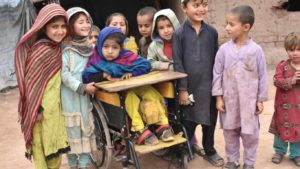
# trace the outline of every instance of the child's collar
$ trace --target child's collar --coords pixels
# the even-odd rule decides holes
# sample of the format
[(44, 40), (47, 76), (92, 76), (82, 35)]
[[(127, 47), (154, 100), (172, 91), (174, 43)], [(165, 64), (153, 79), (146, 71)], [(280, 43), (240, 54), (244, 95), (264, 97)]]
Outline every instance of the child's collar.
[[(241, 46), (248, 45), (251, 41), (252, 43), (252, 38), (251, 37), (247, 37), (249, 38), (244, 42), (243, 42)], [(231, 42), (236, 45), (237, 44), (235, 39), (231, 39)]]
[[(201, 32), (204, 28), (206, 25), (207, 24), (203, 21), (201, 21), (200, 24), (200, 28), (199, 32)], [(192, 24), (190, 20), (187, 18), (186, 21), (187, 25), (191, 27), (191, 28), (195, 30), (195, 29)]]

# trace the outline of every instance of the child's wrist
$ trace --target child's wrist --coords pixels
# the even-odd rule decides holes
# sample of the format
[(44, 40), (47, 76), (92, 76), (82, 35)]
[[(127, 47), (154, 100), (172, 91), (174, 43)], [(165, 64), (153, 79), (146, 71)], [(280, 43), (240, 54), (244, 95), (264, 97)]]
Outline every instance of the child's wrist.
[(87, 89), (87, 85), (82, 83), (81, 82), (76, 91), (76, 92), (82, 95), (86, 93), (85, 92)]
[(219, 100), (223, 99), (224, 98), (220, 95), (221, 96), (216, 96), (216, 99)]

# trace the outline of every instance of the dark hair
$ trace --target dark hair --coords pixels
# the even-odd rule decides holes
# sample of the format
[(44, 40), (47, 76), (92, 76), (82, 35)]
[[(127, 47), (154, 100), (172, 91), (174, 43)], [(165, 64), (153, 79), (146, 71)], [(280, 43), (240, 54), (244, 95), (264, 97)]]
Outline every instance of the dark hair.
[(147, 15), (151, 17), (152, 19), (157, 11), (154, 7), (147, 6), (143, 8), (138, 11), (137, 16), (142, 16)]
[(94, 31), (98, 33), (100, 32), (100, 28), (98, 26), (94, 25), (91, 26), (91, 31)]
[(298, 33), (293, 32), (293, 33), (288, 34), (285, 38), (284, 45), (285, 49), (288, 50), (295, 50), (295, 49), (300, 47), (300, 34)]
[(118, 16), (122, 16), (124, 18), (126, 26), (126, 30), (125, 35), (127, 35), (129, 31), (129, 27), (128, 22), (124, 14), (117, 12), (115, 13), (113, 13), (107, 17), (105, 26), (109, 26), (110, 22), (111, 22), (113, 17)]
[(107, 36), (104, 40), (102, 46), (104, 43), (104, 41), (108, 40), (106, 39), (111, 39), (116, 41), (116, 43), (118, 43), (121, 47), (122, 49), (123, 47), (124, 41), (126, 37), (124, 34), (118, 32), (114, 32), (116, 33), (113, 33)]
[(68, 29), (69, 27), (68, 31), (70, 36), (74, 36), (75, 35), (74, 28), (74, 24), (78, 18), (79, 18), (81, 14), (86, 15), (84, 16), (89, 17), (83, 12), (77, 12), (79, 13), (75, 13), (74, 16), (73, 14), (69, 20), (69, 25)]
[(167, 16), (163, 15), (160, 15), (156, 18), (155, 22), (155, 26), (153, 30), (154, 32), (158, 34), (158, 30), (157, 23), (162, 20), (167, 20), (171, 22), (171, 24), (173, 24)]
[(55, 22), (60, 19), (64, 19), (64, 22), (67, 23), (66, 17), (61, 15), (56, 15), (58, 16), (55, 16), (48, 21), (42, 28), (43, 29), (40, 29), (37, 35), (37, 39), (40, 40), (38, 39), (43, 39), (47, 38), (48, 39), (47, 35), (45, 34), (46, 28), (46, 26), (50, 24)]
[(247, 5), (241, 5), (243, 6), (238, 6), (234, 8), (229, 12), (236, 15), (239, 17), (239, 21), (243, 24), (250, 24), (250, 29), (253, 26), (255, 18), (254, 12), (252, 8), (253, 7), (251, 7)]
[[(182, 3), (184, 7), (186, 7), (188, 2), (192, 0), (181, 0), (181, 4)], [(201, 4), (203, 1), (204, 0), (201, 0)]]

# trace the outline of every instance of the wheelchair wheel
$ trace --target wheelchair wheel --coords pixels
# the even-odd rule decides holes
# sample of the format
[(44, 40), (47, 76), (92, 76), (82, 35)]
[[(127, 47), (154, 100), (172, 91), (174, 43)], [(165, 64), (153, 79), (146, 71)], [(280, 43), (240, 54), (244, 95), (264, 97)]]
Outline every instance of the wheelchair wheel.
[(188, 154), (184, 153), (182, 153), (181, 156), (181, 168), (184, 169), (188, 169)]
[(97, 152), (93, 154), (93, 161), (97, 167), (99, 169), (107, 169), (110, 167), (112, 159), (112, 144), (108, 127), (106, 119), (104, 115), (104, 110), (102, 106), (98, 101), (94, 100), (92, 102), (94, 106), (94, 116), (95, 132), (96, 138)]
[(151, 153), (158, 157), (162, 157), (166, 156), (169, 152), (170, 150), (167, 148), (163, 148), (165, 149), (158, 150)]
[(179, 152), (174, 152), (176, 151), (172, 152), (173, 157), (172, 155), (170, 162), (169, 160), (169, 165), (168, 169), (188, 169), (188, 155), (187, 153), (183, 151)]

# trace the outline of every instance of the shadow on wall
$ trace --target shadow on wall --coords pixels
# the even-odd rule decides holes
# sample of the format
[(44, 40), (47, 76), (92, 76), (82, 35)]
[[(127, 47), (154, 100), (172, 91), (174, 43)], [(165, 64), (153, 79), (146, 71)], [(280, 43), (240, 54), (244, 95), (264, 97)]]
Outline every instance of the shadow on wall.
[(298, 0), (281, 0), (278, 4), (278, 6), (275, 6), (275, 8), (280, 9), (284, 9), (288, 11), (300, 11), (300, 1)]

